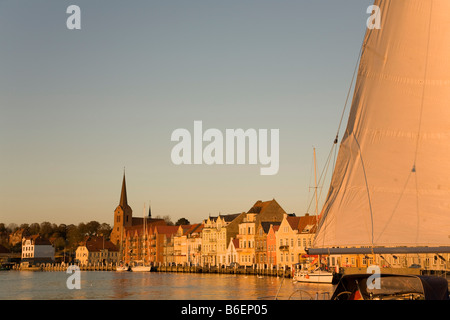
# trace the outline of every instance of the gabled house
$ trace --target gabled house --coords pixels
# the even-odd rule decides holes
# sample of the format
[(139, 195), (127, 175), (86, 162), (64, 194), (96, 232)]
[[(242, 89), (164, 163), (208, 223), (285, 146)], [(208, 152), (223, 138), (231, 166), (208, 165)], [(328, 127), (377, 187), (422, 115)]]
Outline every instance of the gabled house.
[(226, 257), (226, 263), (228, 266), (232, 263), (239, 263), (240, 260), (238, 251), (239, 247), (239, 240), (237, 239), (231, 238), (229, 244), (227, 248)]
[(276, 267), (277, 263), (277, 254), (278, 248), (277, 250), (276, 234), (278, 231), (281, 223), (276, 224), (278, 225), (271, 225), (267, 234), (267, 262), (270, 267), (271, 268)]
[(282, 266), (291, 266), (298, 263), (301, 263), (306, 254), (306, 248), (310, 247), (316, 228), (316, 217), (307, 214), (301, 217), (296, 217), (285, 215), (276, 233), (277, 251), (277, 263)]
[[(256, 231), (263, 222), (281, 222), (286, 214), (284, 210), (275, 199), (264, 202), (260, 200), (255, 203), (246, 214), (239, 226), (239, 233), (236, 238), (239, 239), (239, 249), (240, 265), (251, 266), (258, 263), (256, 255)], [(264, 251), (258, 248), (259, 258), (266, 259)]]
[(119, 248), (110, 241), (101, 236), (89, 236), (77, 247), (76, 252), (75, 259), (77, 263), (83, 265), (104, 264), (117, 263), (119, 260)]
[(22, 249), (21, 262), (28, 262), (33, 264), (40, 263), (50, 263), (54, 262), (55, 258), (55, 250), (53, 246), (49, 240), (38, 235), (34, 235), (30, 236), (27, 236), (22, 239)]
[(271, 227), (278, 226), (282, 223), (280, 222), (268, 222), (262, 221), (257, 227), (255, 237), (255, 251), (256, 263), (260, 269), (267, 268), (269, 264), (269, 257), (268, 250), (269, 252), (268, 243), (268, 235)]

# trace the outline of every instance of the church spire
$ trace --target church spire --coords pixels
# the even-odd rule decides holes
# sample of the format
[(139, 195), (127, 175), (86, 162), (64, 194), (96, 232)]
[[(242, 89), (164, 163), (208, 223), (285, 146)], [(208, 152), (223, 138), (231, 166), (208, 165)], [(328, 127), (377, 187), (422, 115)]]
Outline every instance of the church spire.
[(124, 172), (122, 186), (120, 201), (119, 205), (123, 208), (127, 207), (128, 206), (127, 199), (126, 185), (125, 174), (125, 170), (124, 168)]

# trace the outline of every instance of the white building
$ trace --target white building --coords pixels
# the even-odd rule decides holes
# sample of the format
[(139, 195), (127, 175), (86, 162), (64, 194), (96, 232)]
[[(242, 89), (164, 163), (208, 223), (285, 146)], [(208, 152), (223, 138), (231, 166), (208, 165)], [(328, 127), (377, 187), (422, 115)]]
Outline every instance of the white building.
[(83, 242), (76, 250), (76, 262), (82, 265), (102, 264), (117, 263), (119, 260), (119, 251), (117, 247), (110, 241), (103, 238), (103, 237), (92, 236), (87, 238)]
[(49, 263), (54, 262), (55, 250), (53, 246), (49, 240), (44, 238), (39, 235), (33, 235), (33, 236), (22, 237), (22, 255), (21, 257), (23, 262), (38, 263)]
[(239, 254), (237, 250), (238, 248), (239, 250), (239, 239), (235, 239), (231, 238), (231, 239), (228, 246), (226, 256), (226, 261), (228, 266), (232, 263), (239, 263), (240, 261)]

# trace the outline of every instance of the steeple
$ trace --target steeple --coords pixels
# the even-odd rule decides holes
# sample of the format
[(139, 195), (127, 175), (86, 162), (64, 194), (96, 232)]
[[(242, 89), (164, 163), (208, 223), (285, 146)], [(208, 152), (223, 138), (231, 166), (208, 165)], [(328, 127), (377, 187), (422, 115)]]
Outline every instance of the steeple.
[(149, 200), (149, 205), (148, 218), (151, 218), (151, 203)]
[(126, 208), (128, 206), (127, 199), (126, 185), (125, 174), (125, 170), (124, 172), (122, 186), (120, 201), (119, 205), (123, 208)]

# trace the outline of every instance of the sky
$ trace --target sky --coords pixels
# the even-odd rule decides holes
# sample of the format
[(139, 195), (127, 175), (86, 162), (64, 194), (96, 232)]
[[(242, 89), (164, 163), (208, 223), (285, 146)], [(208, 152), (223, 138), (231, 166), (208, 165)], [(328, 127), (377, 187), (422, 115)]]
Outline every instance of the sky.
[[(322, 170), (336, 134), (369, 16), (366, 10), (373, 0), (239, 0), (81, 1), (43, 1), (1, 0), (0, 6), (0, 175), (1, 222), (21, 224), (48, 221), (54, 223), (76, 224), (93, 220), (113, 224), (113, 212), (119, 202), (124, 166), (126, 171), (128, 201), (134, 216), (143, 216), (145, 206), (151, 205), (153, 215), (168, 215), (175, 221), (183, 217), (195, 223), (214, 215), (247, 212), (256, 201), (276, 199), (285, 211), (299, 215), (315, 210), (310, 205), (313, 192), (313, 148), (316, 148), (318, 172)], [(202, 121), (204, 129), (215, 128), (225, 133), (226, 129), (279, 129), (279, 172), (275, 175), (260, 175), (260, 165), (175, 165), (171, 159), (171, 150), (177, 143), (170, 140), (173, 130), (184, 127), (192, 133), (194, 121)], [(81, 8), (81, 30), (69, 30), (66, 25), (69, 15), (66, 10), (72, 4)], [(321, 188), (323, 201), (329, 185), (325, 182)]]

